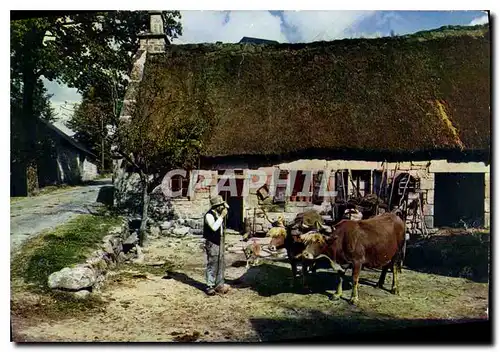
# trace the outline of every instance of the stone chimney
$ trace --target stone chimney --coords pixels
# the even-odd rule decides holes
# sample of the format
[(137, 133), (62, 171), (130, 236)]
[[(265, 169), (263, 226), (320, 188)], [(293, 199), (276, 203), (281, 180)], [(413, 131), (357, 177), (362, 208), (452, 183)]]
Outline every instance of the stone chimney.
[(140, 46), (139, 50), (144, 50), (150, 53), (158, 53), (165, 52), (166, 45), (170, 43), (164, 31), (162, 15), (162, 11), (149, 11), (150, 21), (150, 27), (148, 32), (139, 35), (140, 42)]

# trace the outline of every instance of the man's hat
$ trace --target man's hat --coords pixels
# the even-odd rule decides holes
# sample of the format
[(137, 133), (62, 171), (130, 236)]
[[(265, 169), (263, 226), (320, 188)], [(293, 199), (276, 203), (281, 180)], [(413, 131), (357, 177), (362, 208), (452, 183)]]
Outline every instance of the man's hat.
[(227, 208), (229, 208), (228, 204), (223, 200), (222, 196), (218, 195), (211, 198), (210, 201), (211, 208), (213, 208), (220, 205), (224, 205)]

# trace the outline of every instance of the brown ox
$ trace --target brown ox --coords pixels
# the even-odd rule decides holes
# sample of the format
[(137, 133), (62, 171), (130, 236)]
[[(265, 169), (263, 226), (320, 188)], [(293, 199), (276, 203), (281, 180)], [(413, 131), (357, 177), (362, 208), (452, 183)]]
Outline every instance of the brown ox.
[[(378, 282), (378, 287), (383, 287), (388, 269), (392, 268), (393, 275), (392, 294), (398, 294), (398, 272), (400, 272), (404, 254), (405, 240), (405, 225), (401, 218), (392, 213), (386, 213), (366, 220), (357, 221), (349, 220), (343, 220), (337, 224), (331, 236), (323, 236), (319, 234), (308, 234), (300, 236), (306, 247), (302, 254), (303, 258), (307, 260), (316, 259), (320, 256), (326, 256), (334, 263), (352, 265), (353, 290), (350, 302), (354, 304), (358, 301), (358, 288), (359, 276), (362, 266), (373, 268), (382, 268), (382, 272)], [(341, 274), (335, 297), (339, 298), (342, 294), (342, 280), (345, 275)]]
[[(312, 210), (298, 214), (292, 224), (290, 224), (284, 228), (276, 227), (272, 228), (268, 233), (271, 238), (268, 249), (273, 252), (283, 248), (286, 248), (288, 259), (290, 263), (294, 280), (297, 276), (297, 256), (299, 256), (305, 248), (305, 246), (300, 236), (311, 230), (319, 231), (322, 233), (326, 233), (331, 232), (331, 229), (323, 225), (323, 221), (320, 214), (316, 210)], [(303, 276), (309, 268), (315, 273), (315, 268), (312, 261), (302, 260), (302, 266)]]
[(353, 220), (357, 220), (358, 221), (363, 219), (363, 215), (362, 212), (355, 208), (349, 208), (351, 209), (346, 209), (343, 215), (343, 219)]

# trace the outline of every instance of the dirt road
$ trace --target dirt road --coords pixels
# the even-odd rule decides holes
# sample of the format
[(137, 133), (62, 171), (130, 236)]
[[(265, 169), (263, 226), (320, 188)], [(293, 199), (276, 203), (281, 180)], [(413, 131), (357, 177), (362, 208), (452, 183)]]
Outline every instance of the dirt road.
[(76, 215), (89, 213), (98, 203), (96, 202), (99, 191), (101, 187), (111, 185), (111, 179), (102, 179), (91, 185), (71, 188), (66, 190), (60, 190), (49, 194), (26, 198), (17, 200), (11, 203), (11, 219), (10, 223), (11, 227), (11, 253), (17, 249), (25, 240), (41, 232), (55, 227), (67, 221)]
[[(144, 251), (147, 262), (155, 263), (167, 260), (176, 264), (165, 278), (165, 271), (147, 272), (153, 267), (145, 263), (143, 268), (118, 268), (109, 274), (106, 286), (95, 295), (104, 301), (103, 306), (96, 310), (50, 319), (37, 311), (53, 311), (49, 303), (34, 297), (13, 297), (12, 314), (15, 341), (76, 342), (151, 342), (155, 341), (244, 342), (273, 341), (336, 333), (341, 337), (344, 333), (381, 331), (403, 327), (429, 326), (439, 323), (463, 322), (473, 319), (487, 321), (488, 284), (474, 282), (467, 279), (415, 272), (404, 268), (402, 276), (400, 297), (389, 293), (390, 277), (384, 290), (375, 287), (380, 271), (362, 270), (361, 299), (357, 307), (347, 303), (353, 285), (347, 282), (342, 300), (330, 300), (329, 295), (336, 287), (333, 273), (323, 270), (311, 276), (311, 287), (315, 288), (313, 294), (295, 288), (288, 263), (265, 261), (247, 270), (244, 265), (244, 255), (228, 251), (226, 258), (226, 277), (233, 290), (226, 296), (207, 297), (204, 292), (204, 258), (201, 239), (191, 236), (180, 239), (164, 237), (154, 238)], [(238, 236), (229, 236), (228, 241), (237, 248), (241, 245)]]

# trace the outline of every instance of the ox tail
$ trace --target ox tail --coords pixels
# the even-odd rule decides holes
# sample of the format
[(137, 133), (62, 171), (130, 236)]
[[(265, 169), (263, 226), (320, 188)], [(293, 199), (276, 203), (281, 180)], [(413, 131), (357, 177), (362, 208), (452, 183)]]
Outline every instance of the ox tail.
[(406, 237), (405, 235), (405, 239), (402, 246), (401, 251), (400, 259), (398, 264), (397, 267), (398, 272), (400, 273), (402, 272), (402, 268), (405, 257), (406, 252), (406, 248), (407, 240), (406, 242)]
[(400, 274), (402, 271), (402, 267), (405, 259), (407, 243), (407, 235), (406, 230), (404, 234), (404, 239), (401, 246), (400, 250), (399, 259), (397, 263), (397, 269)]

